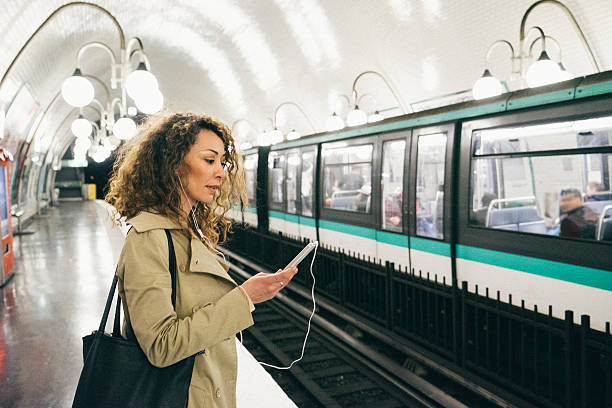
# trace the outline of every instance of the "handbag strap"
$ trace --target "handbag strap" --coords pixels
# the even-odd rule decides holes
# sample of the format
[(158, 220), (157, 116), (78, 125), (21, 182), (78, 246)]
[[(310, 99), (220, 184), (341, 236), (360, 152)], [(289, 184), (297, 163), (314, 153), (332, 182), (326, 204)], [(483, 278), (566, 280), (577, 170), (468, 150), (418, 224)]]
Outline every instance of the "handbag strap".
[[(173, 241), (169, 230), (165, 228), (165, 231), (168, 243), (169, 261), (169, 270), (171, 277), (172, 287), (171, 300), (174, 310), (176, 307), (176, 285), (177, 265)], [(109, 313), (118, 278), (116, 272), (111, 287), (98, 333), (103, 333), (105, 328)], [(121, 336), (120, 321), (121, 299), (117, 292), (117, 297), (112, 336)]]

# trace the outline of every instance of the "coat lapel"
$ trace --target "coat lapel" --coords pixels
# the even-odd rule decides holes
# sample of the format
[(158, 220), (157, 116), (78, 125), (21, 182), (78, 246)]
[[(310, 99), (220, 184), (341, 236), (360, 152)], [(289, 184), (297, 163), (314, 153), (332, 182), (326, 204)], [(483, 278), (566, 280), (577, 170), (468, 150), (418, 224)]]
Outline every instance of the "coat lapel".
[(192, 253), (189, 271), (196, 273), (208, 273), (229, 281), (235, 285), (237, 284), (229, 275), (227, 271), (229, 267), (221, 264), (222, 260), (218, 260), (216, 255), (215, 255), (209, 250), (198, 239), (192, 238), (191, 240), (191, 255)]

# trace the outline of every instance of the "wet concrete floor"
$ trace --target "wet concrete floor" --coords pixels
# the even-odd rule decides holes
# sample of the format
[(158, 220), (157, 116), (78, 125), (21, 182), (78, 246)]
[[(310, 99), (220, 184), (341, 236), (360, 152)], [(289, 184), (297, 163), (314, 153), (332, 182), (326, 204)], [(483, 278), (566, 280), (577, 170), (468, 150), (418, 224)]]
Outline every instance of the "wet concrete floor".
[(61, 201), (59, 206), (49, 208), (24, 229), (35, 233), (14, 237), (15, 276), (0, 292), (0, 408), (70, 407), (82, 365), (82, 337), (98, 327), (122, 243), (119, 233), (109, 235), (109, 223), (101, 214), (101, 207), (93, 201)]

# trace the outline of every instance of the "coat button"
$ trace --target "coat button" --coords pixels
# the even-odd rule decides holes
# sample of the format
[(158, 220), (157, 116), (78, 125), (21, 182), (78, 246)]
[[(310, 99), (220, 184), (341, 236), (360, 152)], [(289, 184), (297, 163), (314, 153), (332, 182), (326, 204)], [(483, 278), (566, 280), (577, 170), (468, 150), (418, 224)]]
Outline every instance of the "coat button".
[(183, 264), (182, 263), (179, 267), (179, 268), (181, 272), (185, 272), (185, 265)]
[(219, 398), (221, 397), (221, 392), (219, 388), (217, 388), (216, 391), (216, 397)]
[(195, 264), (198, 264), (199, 260), (197, 259), (195, 259)]

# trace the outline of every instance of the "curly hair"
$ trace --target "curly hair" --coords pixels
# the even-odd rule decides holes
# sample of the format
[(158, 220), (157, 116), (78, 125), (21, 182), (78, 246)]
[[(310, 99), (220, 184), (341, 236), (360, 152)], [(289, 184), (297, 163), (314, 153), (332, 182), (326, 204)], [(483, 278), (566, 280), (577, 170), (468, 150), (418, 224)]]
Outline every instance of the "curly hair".
[(195, 234), (196, 228), (192, 220), (181, 208), (181, 200), (179, 178), (186, 175), (187, 169), (184, 158), (194, 144), (201, 130), (211, 130), (223, 141), (225, 153), (225, 163), (226, 177), (222, 182), (219, 193), (212, 203), (196, 203), (194, 214), (203, 233), (213, 246), (226, 240), (232, 223), (225, 215), (233, 204), (247, 203), (243, 168), (230, 131), (226, 125), (208, 116), (189, 113), (164, 113), (152, 116), (140, 127), (137, 135), (122, 147), (113, 166), (113, 170), (109, 183), (109, 190), (105, 197), (106, 201), (115, 207), (113, 222), (121, 226), (121, 217), (132, 218), (142, 211), (148, 211), (166, 216), (182, 225), (187, 225)]

